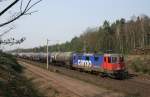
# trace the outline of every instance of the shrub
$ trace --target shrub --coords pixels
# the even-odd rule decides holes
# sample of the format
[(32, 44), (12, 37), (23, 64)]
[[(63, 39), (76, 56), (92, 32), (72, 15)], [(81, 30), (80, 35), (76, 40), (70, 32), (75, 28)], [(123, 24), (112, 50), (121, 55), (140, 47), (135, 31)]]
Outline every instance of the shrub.
[(22, 70), (22, 66), (18, 64), (18, 63), (15, 57), (9, 54), (4, 53), (0, 52), (0, 65), (5, 65), (5, 68), (10, 68), (8, 69), (13, 70), (17, 72), (21, 72)]
[(132, 67), (130, 68), (136, 72), (141, 72), (145, 74), (150, 74), (150, 59), (146, 58), (142, 59), (138, 58), (132, 61), (130, 66)]

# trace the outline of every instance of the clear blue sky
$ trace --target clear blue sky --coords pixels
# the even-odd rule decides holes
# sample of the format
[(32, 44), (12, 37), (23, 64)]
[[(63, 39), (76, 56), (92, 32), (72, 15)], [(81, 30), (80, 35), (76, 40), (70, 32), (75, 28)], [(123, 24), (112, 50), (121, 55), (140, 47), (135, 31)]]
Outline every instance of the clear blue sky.
[(43, 0), (40, 4), (36, 6), (33, 10), (39, 10), (39, 12), (34, 14), (30, 16), (25, 16), (15, 22), (16, 28), (13, 32), (5, 36), (8, 37), (13, 36), (18, 38), (23, 36), (27, 38), (27, 40), (19, 46), (18, 45), (9, 47), (10, 46), (8, 46), (4, 48), (11, 49), (17, 48), (19, 47), (23, 48), (27, 48), (45, 45), (46, 41), (46, 39), (53, 40), (49, 43), (52, 44), (56, 43), (55, 39), (56, 40), (60, 40), (60, 42), (63, 42), (71, 40), (74, 36), (78, 36), (83, 33), (86, 29), (88, 27), (95, 27), (99, 26), (104, 22), (102, 21), (107, 20), (111, 22), (115, 21), (117, 19), (123, 18), (130, 19), (133, 15), (137, 16), (143, 14), (150, 16), (150, 0)]

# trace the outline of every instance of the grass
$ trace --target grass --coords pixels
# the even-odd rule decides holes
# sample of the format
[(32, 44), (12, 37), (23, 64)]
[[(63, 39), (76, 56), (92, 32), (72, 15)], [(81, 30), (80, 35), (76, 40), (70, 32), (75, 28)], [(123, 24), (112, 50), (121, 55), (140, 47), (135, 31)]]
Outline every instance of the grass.
[(29, 80), (25, 77), (21, 75), (22, 71), (23, 71), (23, 67), (20, 65), (18, 63), (14, 56), (1, 52), (0, 53), (0, 97), (2, 96), (3, 97), (44, 97), (43, 94), (42, 94), (36, 89), (35, 88), (32, 84), (30, 80)]
[(150, 76), (150, 58), (146, 58), (140, 59), (141, 58), (137, 58), (131, 61), (129, 67), (130, 65), (130, 67), (133, 71), (145, 74), (149, 74)]
[(1, 52), (0, 53), (0, 60), (1, 68), (5, 68), (6, 69), (9, 71), (17, 72), (21, 73), (22, 72), (22, 68), (21, 65), (18, 64), (17, 61), (13, 55), (12, 57), (12, 55)]

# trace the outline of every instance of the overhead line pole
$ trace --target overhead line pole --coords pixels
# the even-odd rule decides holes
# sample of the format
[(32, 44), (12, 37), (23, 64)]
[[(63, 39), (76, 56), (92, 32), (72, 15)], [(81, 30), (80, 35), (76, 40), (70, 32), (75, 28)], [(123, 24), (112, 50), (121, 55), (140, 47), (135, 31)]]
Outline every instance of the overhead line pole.
[[(52, 40), (48, 40), (47, 38), (47, 44), (46, 45), (47, 49), (46, 54), (47, 52), (47, 69), (49, 69), (49, 41), (53, 41)], [(58, 43), (59, 45), (59, 40), (56, 40)]]
[(47, 39), (47, 69), (49, 69), (49, 50), (48, 49), (49, 49), (48, 45), (48, 41), (50, 40)]

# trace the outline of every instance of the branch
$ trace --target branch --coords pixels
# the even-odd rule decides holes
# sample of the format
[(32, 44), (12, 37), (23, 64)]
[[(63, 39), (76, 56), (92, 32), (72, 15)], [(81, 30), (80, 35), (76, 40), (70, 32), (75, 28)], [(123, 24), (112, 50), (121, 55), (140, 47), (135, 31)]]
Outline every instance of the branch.
[(27, 9), (31, 2), (31, 0), (29, 0), (24, 10), (24, 14), (25, 13)]
[(32, 13), (39, 12), (37, 11), (33, 11), (31, 12), (26, 13), (23, 15), (31, 15)]
[(0, 24), (0, 27), (4, 26), (16, 20), (25, 14), (23, 13), (21, 13), (21, 14), (10, 20), (4, 23)]
[[(0, 27), (7, 25), (12, 22), (18, 19), (22, 16), (25, 15), (29, 15), (37, 11), (30, 12), (28, 13), (29, 10), (37, 4), (43, 0), (40, 0), (36, 2), (30, 6), (30, 4), (32, 0), (29, 0), (27, 4), (26, 5), (25, 9), (22, 11), (21, 7), (22, 9), (22, 2), (24, 1), (21, 1), (20, 10), (19, 15), (18, 15), (12, 19), (8, 21), (1, 24), (0, 23)], [(15, 0), (18, 1), (20, 0)]]
[(1, 13), (0, 11), (0, 16), (4, 14), (6, 12), (18, 2), (20, 1), (18, 0), (16, 0), (13, 2), (7, 7), (3, 10), (2, 11)]
[(0, 44), (6, 45), (11, 44), (9, 45), (20, 44), (25, 41), (26, 38), (24, 37), (18, 40), (13, 39), (15, 38), (11, 38), (4, 40), (0, 40)]
[(20, 12), (22, 12), (22, 10), (23, 0), (21, 0), (20, 8)]
[(1, 37), (9, 32), (14, 29), (12, 26), (11, 28), (1, 34), (0, 33), (0, 37)]
[(43, 0), (40, 0), (36, 2), (29, 7), (26, 11), (27, 12), (28, 11), (34, 6), (42, 1)]

